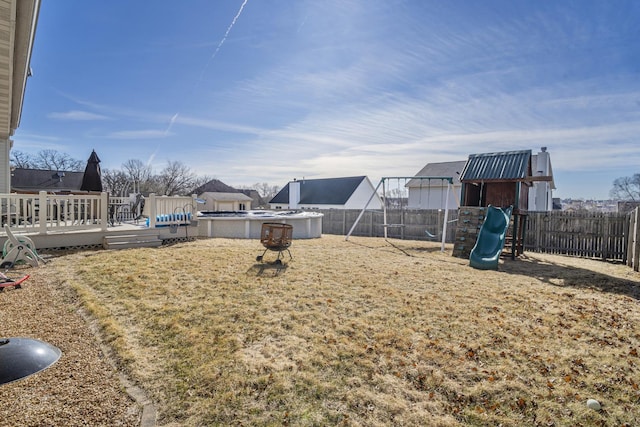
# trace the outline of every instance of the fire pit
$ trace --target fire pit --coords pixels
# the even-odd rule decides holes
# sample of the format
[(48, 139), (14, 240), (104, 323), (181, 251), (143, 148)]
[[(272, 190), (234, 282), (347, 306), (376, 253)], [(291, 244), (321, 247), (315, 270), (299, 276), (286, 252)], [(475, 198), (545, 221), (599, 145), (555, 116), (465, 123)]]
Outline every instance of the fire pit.
[(256, 260), (262, 262), (267, 251), (269, 250), (279, 252), (274, 264), (282, 264), (283, 251), (287, 251), (291, 260), (292, 258), (289, 248), (291, 244), (293, 231), (293, 226), (289, 224), (275, 223), (262, 223), (260, 240), (265, 249), (262, 255), (257, 256)]

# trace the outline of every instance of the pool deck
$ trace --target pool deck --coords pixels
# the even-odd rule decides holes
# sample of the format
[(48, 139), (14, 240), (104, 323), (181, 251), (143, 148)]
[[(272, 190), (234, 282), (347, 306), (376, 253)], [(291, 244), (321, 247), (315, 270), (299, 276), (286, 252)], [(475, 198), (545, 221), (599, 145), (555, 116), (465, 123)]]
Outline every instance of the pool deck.
[[(293, 226), (293, 239), (321, 238), (323, 214), (306, 212), (294, 213), (285, 212), (272, 214), (268, 212), (260, 212), (259, 214), (199, 216), (188, 224), (173, 225), (165, 224), (157, 224), (152, 228), (148, 226), (146, 220), (117, 222), (110, 224), (104, 230), (99, 223), (94, 227), (73, 229), (72, 227), (49, 228), (45, 233), (40, 233), (32, 229), (18, 227), (11, 227), (14, 234), (28, 236), (39, 250), (70, 248), (110, 248), (109, 242), (124, 240), (166, 242), (185, 240), (196, 237), (219, 238), (260, 239), (261, 225), (268, 222), (289, 224)], [(0, 236), (0, 244), (5, 242)]]

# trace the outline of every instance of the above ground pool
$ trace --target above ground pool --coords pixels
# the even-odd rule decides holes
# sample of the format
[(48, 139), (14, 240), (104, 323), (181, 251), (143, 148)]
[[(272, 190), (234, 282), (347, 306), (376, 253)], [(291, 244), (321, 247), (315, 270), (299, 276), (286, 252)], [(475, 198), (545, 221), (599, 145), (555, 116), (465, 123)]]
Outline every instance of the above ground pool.
[(253, 211), (198, 211), (198, 235), (205, 237), (260, 239), (262, 224), (266, 222), (289, 224), (293, 226), (293, 239), (316, 238), (322, 237), (322, 220), (323, 214), (309, 211), (278, 211), (257, 210)]

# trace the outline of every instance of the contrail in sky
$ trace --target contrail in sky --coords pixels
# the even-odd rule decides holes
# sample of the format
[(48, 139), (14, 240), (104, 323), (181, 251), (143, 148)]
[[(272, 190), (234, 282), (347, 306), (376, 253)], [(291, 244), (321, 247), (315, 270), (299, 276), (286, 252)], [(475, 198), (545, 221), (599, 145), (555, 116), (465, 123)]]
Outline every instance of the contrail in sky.
[(176, 120), (178, 117), (179, 113), (177, 112), (178, 113), (174, 114), (170, 120), (169, 124), (165, 131), (164, 132), (164, 136), (167, 136)]
[(196, 83), (195, 88), (201, 82), (205, 72), (209, 65), (212, 60), (216, 57), (222, 46), (228, 37), (231, 30), (240, 16), (244, 8), (248, 1), (249, 0), (244, 0), (240, 8), (227, 29), (222, 39), (221, 39), (214, 52), (207, 62), (203, 68), (199, 78)]
[[(216, 56), (220, 50), (222, 46), (228, 37), (231, 30), (240, 16), (248, 0), (244, 0), (238, 11), (216, 48), (214, 52), (205, 65), (202, 70), (199, 77), (194, 86), (194, 91), (202, 80), (204, 76), (204, 74), (210, 63)], [(171, 119), (167, 128), (164, 133), (165, 137), (169, 133), (179, 114), (177, 111), (176, 113)]]
[(226, 40), (232, 28), (241, 14), (244, 8), (248, 1), (249, 0), (244, 0), (238, 12), (232, 21), (225, 33), (222, 39), (218, 45), (214, 53), (211, 58), (211, 60), (215, 58), (215, 57)]

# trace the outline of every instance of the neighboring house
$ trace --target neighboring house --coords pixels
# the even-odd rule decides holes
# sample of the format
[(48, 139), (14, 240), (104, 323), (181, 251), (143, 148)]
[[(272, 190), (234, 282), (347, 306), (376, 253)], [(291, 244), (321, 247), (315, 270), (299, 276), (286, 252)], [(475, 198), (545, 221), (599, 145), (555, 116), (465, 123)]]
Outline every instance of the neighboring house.
[(251, 209), (252, 198), (240, 192), (232, 192), (228, 193), (224, 192), (206, 192), (198, 194), (198, 197), (206, 202), (198, 207), (200, 211), (242, 211)]
[(273, 209), (363, 209), (371, 197), (368, 209), (383, 209), (382, 201), (371, 182), (366, 176), (319, 179), (307, 179), (290, 181), (269, 203)]
[[(219, 202), (223, 204), (227, 204), (231, 201), (238, 201), (237, 206), (243, 205), (243, 208), (227, 209), (217, 209), (203, 208), (200, 210), (239, 210), (262, 209), (267, 208), (268, 205), (256, 190), (248, 189), (238, 190), (228, 185), (217, 179), (213, 179), (195, 189), (190, 193), (193, 194), (201, 195), (205, 193), (233, 193), (237, 196), (228, 196), (227, 201), (220, 199)], [(249, 197), (250, 201), (243, 197), (236, 195), (238, 194), (242, 194)]]
[(252, 199), (251, 205), (250, 209), (264, 209), (269, 207), (269, 205), (260, 195), (257, 190), (251, 189), (240, 189), (239, 191)]
[(554, 209), (553, 196), (553, 192), (556, 188), (553, 178), (553, 172), (551, 164), (550, 155), (546, 147), (541, 147), (541, 151), (536, 155), (532, 155), (531, 164), (533, 176), (551, 176), (551, 181), (534, 181), (529, 191), (528, 211), (550, 211)]
[(83, 181), (84, 172), (59, 171), (18, 168), (11, 169), (11, 192), (22, 193), (27, 193), (43, 191), (60, 193), (69, 192), (67, 193), (79, 192)]
[(20, 123), (27, 77), (31, 75), (30, 62), (40, 4), (40, 0), (2, 0), (0, 4), (0, 57), (0, 193), (9, 193), (11, 188), (10, 153), (13, 143), (11, 138)]
[(217, 179), (213, 179), (195, 189), (190, 193), (195, 194), (199, 194), (207, 192), (234, 193), (239, 191), (228, 185)]
[[(449, 183), (447, 180), (433, 179), (412, 179), (405, 185), (408, 189), (408, 208), (413, 209), (444, 209), (447, 198), (447, 188)], [(453, 161), (451, 162), (429, 163), (418, 172), (415, 176), (428, 177), (448, 177), (452, 178), (453, 184), (448, 197), (448, 209), (457, 209), (460, 201), (462, 185), (460, 181), (460, 174), (465, 165), (466, 161)]]

